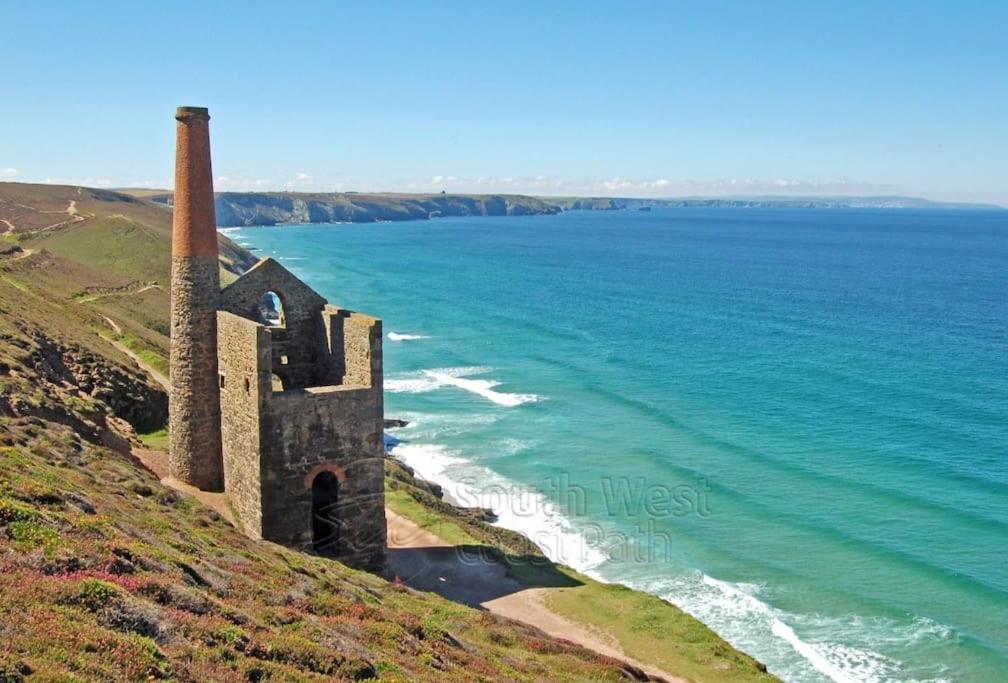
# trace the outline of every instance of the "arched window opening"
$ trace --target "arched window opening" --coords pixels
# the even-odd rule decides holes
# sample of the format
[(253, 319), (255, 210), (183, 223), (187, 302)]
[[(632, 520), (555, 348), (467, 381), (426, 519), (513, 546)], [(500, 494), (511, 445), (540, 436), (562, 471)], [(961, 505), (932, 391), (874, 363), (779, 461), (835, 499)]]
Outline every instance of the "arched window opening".
[(269, 327), (284, 327), (285, 321), (283, 306), (280, 298), (278, 294), (272, 291), (267, 291), (261, 298), (258, 305), (258, 315), (260, 322)]
[(316, 476), (312, 483), (312, 521), (313, 543), (314, 550), (319, 554), (334, 556), (338, 555), (340, 535), (340, 523), (337, 511), (339, 481), (334, 473), (327, 471), (323, 471)]

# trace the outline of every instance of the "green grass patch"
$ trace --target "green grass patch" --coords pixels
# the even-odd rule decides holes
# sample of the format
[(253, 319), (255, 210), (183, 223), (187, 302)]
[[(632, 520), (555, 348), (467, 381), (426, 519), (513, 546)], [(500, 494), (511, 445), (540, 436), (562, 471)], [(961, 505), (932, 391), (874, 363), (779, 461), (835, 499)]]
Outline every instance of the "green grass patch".
[(170, 270), (170, 254), (164, 248), (164, 237), (139, 221), (120, 215), (107, 215), (72, 225), (66, 229), (44, 233), (32, 241), (32, 246), (78, 262), (112, 271), (139, 280), (155, 280), (168, 283)]
[(167, 428), (162, 428), (151, 432), (138, 434), (139, 438), (146, 447), (151, 449), (158, 450), (167, 451), (169, 447), (169, 434)]
[(395, 513), (410, 520), (423, 529), (439, 537), (447, 543), (454, 545), (479, 545), (480, 541), (469, 534), (463, 529), (443, 515), (428, 508), (419, 503), (404, 490), (390, 490), (386, 489), (386, 505)]
[(123, 343), (140, 358), (167, 378), (169, 371), (169, 364), (167, 359), (143, 345), (143, 343), (133, 338), (127, 338)]

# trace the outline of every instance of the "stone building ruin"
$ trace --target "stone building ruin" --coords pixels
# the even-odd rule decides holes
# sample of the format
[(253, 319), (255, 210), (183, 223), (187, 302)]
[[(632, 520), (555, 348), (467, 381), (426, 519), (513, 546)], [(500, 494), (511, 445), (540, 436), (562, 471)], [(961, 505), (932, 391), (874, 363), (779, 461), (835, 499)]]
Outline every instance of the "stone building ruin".
[(202, 489), (226, 491), (240, 526), (248, 536), (315, 551), (368, 570), (381, 570), (386, 556), (383, 467), (382, 323), (377, 319), (333, 306), (272, 258), (265, 258), (228, 286), (220, 290), (209, 149), (208, 114), (204, 108), (179, 108), (175, 208), (173, 231), (170, 439), (169, 476)]

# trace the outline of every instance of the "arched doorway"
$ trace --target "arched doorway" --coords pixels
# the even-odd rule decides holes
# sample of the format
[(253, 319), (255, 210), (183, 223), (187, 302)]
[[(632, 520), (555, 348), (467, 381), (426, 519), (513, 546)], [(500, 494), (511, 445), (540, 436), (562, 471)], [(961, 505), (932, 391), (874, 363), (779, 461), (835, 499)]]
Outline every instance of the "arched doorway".
[(339, 481), (334, 473), (327, 471), (322, 471), (312, 480), (312, 521), (313, 543), (314, 550), (320, 554), (336, 556), (338, 554), (340, 537), (340, 522), (337, 509)]

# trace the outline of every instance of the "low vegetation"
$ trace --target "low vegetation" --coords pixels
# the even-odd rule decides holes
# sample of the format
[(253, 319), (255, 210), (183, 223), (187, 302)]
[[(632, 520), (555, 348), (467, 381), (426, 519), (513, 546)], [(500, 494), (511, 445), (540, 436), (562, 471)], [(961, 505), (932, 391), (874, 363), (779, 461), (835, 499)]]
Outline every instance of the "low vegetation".
[(100, 447), (64, 445), (58, 428), (39, 430), (34, 437), (12, 425), (17, 445), (0, 448), (0, 614), (4, 639), (0, 668), (9, 681), (31, 674), (50, 680), (311, 680), (619, 680), (623, 675), (620, 664), (577, 647), (546, 639), (539, 633), (427, 594), (419, 594), (369, 574), (350, 570), (339, 563), (245, 538), (210, 509), (167, 488), (124, 456)]

